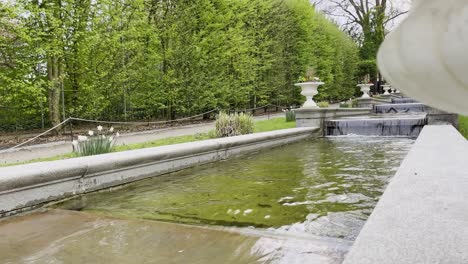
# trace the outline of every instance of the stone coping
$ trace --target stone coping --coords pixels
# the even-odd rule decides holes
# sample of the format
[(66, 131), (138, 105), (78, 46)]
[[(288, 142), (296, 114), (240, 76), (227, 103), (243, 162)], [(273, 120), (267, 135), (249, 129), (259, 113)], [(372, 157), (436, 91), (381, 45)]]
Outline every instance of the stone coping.
[(309, 109), (301, 109), (295, 110), (297, 119), (314, 119), (328, 117), (334, 117), (351, 116), (366, 115), (371, 114), (373, 108), (325, 108)]
[(301, 108), (293, 110), (300, 113), (305, 112), (331, 112), (335, 113), (339, 112), (346, 113), (350, 113), (366, 111), (372, 111), (372, 108)]
[(224, 138), (150, 148), (56, 161), (35, 163), (9, 167), (0, 168), (0, 217), (11, 211), (15, 211), (22, 208), (28, 208), (51, 200), (62, 199), (66, 197), (119, 185), (183, 169), (197, 165), (224, 159), (240, 154), (289, 143), (311, 137), (317, 132), (319, 128), (295, 128), (289, 129)]
[(418, 264), (429, 263), (468, 263), (468, 143), (453, 126), (426, 126), (384, 193), (346, 258), (343, 264), (383, 264), (406, 263)]

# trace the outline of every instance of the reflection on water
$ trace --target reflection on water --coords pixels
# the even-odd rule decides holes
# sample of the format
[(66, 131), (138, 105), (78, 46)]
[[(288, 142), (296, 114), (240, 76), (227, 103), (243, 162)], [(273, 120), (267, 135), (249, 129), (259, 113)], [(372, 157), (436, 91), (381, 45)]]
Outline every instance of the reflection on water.
[(274, 228), (275, 232), (305, 234), (354, 240), (388, 182), (413, 143), (411, 139), (373, 138), (329, 138), (325, 139), (307, 141), (217, 163), (209, 164), (167, 175), (134, 183), (115, 190), (86, 195), (62, 204), (61, 208), (71, 208), (102, 215), (132, 219), (147, 219), (192, 224), (244, 227)]

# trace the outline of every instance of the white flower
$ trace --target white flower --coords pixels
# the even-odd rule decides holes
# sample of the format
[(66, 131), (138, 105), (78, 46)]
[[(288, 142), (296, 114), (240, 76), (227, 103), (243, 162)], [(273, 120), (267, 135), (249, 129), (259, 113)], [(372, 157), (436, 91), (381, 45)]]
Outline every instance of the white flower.
[(95, 135), (94, 134), (94, 133), (91, 129), (89, 132), (88, 130), (88, 135), (91, 136)]
[(120, 136), (119, 132), (117, 132), (115, 136), (118, 137)]
[(313, 80), (317, 82), (321, 80), (317, 77), (314, 77)]
[(113, 142), (112, 141), (114, 140), (114, 137), (112, 135), (109, 139), (109, 141)]
[(102, 139), (106, 139), (106, 136), (104, 135), (102, 135)]
[(263, 218), (266, 219), (270, 219), (272, 217), (269, 215), (267, 215)]
[(78, 142), (77, 140), (73, 140), (72, 143), (73, 147), (76, 148), (77, 148), (79, 143)]
[(88, 138), (87, 136), (78, 136), (78, 142), (86, 141)]
[(97, 125), (97, 130), (100, 131), (104, 130), (103, 129), (103, 127), (99, 125), (98, 127)]
[(114, 131), (114, 128), (112, 126), (109, 130), (109, 132), (113, 133), (112, 132)]

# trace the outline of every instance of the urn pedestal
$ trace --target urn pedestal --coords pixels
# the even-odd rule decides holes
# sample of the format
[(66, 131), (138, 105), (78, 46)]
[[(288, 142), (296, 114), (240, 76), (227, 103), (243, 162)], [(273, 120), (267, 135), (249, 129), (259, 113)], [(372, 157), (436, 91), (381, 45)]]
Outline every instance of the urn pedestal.
[(371, 87), (374, 85), (372, 84), (359, 84), (356, 86), (360, 87), (360, 88), (363, 93), (363, 94), (361, 98), (370, 98), (369, 91), (370, 93)]

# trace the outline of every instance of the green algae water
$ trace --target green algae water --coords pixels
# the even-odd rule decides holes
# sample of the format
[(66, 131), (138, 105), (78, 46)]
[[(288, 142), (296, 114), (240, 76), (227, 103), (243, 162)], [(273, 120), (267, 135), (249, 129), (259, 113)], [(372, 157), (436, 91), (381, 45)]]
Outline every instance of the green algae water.
[(98, 215), (122, 218), (155, 220), (188, 224), (245, 227), (304, 233), (325, 237), (342, 238), (351, 240), (355, 238), (414, 141), (409, 139), (382, 138), (338, 137), (310, 140), (243, 156), (220, 162), (203, 165), (182, 171), (141, 181), (105, 191), (84, 195), (60, 204), (61, 208), (79, 210)]

